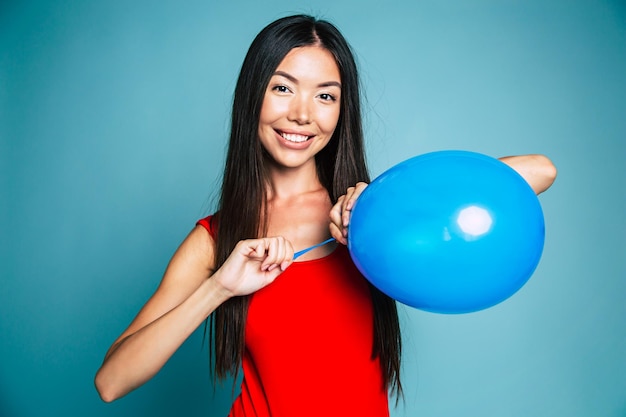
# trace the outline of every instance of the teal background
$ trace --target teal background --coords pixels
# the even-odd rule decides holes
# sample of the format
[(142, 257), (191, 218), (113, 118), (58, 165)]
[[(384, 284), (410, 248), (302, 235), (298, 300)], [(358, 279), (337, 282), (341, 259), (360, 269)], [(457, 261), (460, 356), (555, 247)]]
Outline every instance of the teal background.
[(241, 61), (254, 35), (271, 20), (298, 11), (329, 18), (339, 26), (356, 50), (365, 88), (368, 155), (373, 175), (413, 155), (441, 149), (465, 149), (496, 156), (539, 152), (550, 156), (560, 171), (552, 190), (540, 196), (548, 233), (543, 257), (535, 274), (522, 290), (500, 305), (474, 314), (447, 316), (403, 308), (405, 398), (391, 416), (626, 417), (626, 89), (626, 6), (623, 1), (489, 0), (467, 1), (227, 1), (4, 1), (0, 5), (0, 416), (224, 416), (230, 401), (230, 384), (212, 389), (206, 353), (200, 328), (151, 382), (113, 404), (101, 403), (91, 381), (107, 349), (155, 289), (170, 256), (198, 218), (211, 212), (222, 166), (232, 92)]

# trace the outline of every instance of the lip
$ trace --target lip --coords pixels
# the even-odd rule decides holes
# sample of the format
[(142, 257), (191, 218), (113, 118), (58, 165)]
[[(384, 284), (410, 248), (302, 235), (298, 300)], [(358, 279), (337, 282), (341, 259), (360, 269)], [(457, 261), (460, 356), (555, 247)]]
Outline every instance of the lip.
[[(306, 131), (286, 130), (280, 129), (274, 129), (276, 137), (281, 144), (285, 147), (290, 149), (299, 150), (306, 149), (312, 144), (312, 140), (315, 136), (313, 133)], [(282, 136), (282, 133), (299, 135), (308, 137), (308, 139), (302, 142), (295, 142), (289, 141)]]

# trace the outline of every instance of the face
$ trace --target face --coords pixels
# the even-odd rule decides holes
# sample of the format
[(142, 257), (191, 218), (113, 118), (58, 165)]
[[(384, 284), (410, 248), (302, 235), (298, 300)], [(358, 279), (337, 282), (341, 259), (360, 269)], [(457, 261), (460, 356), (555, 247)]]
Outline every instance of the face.
[(276, 166), (287, 168), (298, 168), (304, 166), (315, 166), (314, 157), (330, 140), (336, 127), (340, 112), (341, 88), (341, 81), (339, 69), (333, 56), (328, 50), (315, 46), (293, 48), (279, 65), (271, 78), (265, 93), (260, 115), (258, 136)]

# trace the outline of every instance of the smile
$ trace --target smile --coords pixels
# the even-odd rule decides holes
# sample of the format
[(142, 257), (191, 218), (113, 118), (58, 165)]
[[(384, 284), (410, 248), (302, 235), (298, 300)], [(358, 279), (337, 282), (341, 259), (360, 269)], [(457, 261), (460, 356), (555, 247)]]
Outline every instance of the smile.
[(280, 135), (286, 140), (290, 142), (297, 143), (301, 143), (306, 141), (311, 138), (311, 136), (289, 133), (280, 132)]

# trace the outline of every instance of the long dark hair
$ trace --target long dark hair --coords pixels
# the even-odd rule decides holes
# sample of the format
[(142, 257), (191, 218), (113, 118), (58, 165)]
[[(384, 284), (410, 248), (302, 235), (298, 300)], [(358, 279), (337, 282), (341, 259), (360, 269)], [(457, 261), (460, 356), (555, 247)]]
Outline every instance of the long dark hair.
[[(366, 165), (362, 130), (358, 74), (353, 55), (348, 44), (337, 28), (330, 23), (303, 14), (279, 19), (265, 27), (253, 41), (243, 62), (234, 95), (231, 130), (219, 205), (217, 214), (216, 267), (220, 268), (240, 240), (261, 237), (266, 231), (266, 195), (267, 179), (265, 173), (263, 148), (258, 139), (258, 127), (261, 108), (267, 86), (273, 73), (283, 59), (293, 48), (316, 45), (324, 48), (333, 54), (340, 71), (342, 89), (339, 120), (332, 139), (316, 156), (317, 173), (322, 185), (326, 188), (333, 203), (350, 187), (360, 181), (370, 182)], [(249, 299), (249, 296), (233, 298), (222, 304), (211, 316), (212, 338), (215, 350), (215, 374), (220, 380), (230, 375), (237, 376), (244, 351), (244, 331)], [(372, 357), (380, 357), (385, 388), (401, 394), (400, 371), (401, 340), (396, 305), (394, 301), (371, 286), (374, 309), (374, 339)]]

